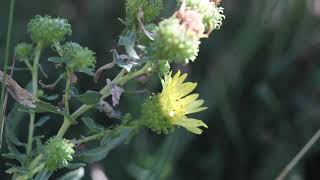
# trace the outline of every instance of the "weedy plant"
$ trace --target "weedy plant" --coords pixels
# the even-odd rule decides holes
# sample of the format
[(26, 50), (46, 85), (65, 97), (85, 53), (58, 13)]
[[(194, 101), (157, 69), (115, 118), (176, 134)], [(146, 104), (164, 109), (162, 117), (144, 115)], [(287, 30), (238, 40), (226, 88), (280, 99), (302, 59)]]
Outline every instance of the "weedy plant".
[[(199, 95), (193, 92), (198, 84), (190, 82), (185, 82), (187, 75), (180, 72), (174, 73), (170, 70), (170, 63), (185, 64), (195, 61), (199, 51), (199, 46), (203, 38), (207, 38), (213, 30), (219, 29), (224, 18), (223, 11), (218, 1), (202, 0), (177, 0), (178, 7), (171, 17), (164, 19), (157, 23), (158, 17), (162, 8), (162, 0), (128, 0), (126, 4), (127, 18), (121, 22), (126, 26), (119, 38), (118, 47), (124, 49), (126, 53), (120, 55), (117, 50), (112, 50), (113, 61), (95, 70), (96, 57), (93, 51), (74, 42), (64, 42), (65, 38), (72, 33), (71, 26), (66, 19), (52, 18), (48, 16), (36, 16), (28, 23), (28, 31), (32, 42), (18, 44), (15, 48), (16, 58), (24, 63), (32, 75), (32, 84), (31, 93), (21, 87), (9, 76), (0, 71), (0, 78), (7, 90), (16, 101), (24, 107), (29, 116), (28, 143), (18, 142), (7, 127), (6, 138), (9, 152), (3, 156), (19, 161), (20, 165), (14, 165), (6, 172), (13, 175), (13, 179), (21, 180), (32, 179), (47, 179), (57, 170), (64, 168), (77, 168), (105, 158), (111, 150), (136, 134), (143, 128), (149, 128), (152, 132), (168, 134), (172, 132), (177, 125), (193, 133), (202, 134), (202, 128), (208, 128), (203, 121), (188, 117), (189, 115), (205, 110), (204, 101), (199, 99)], [(162, 91), (149, 97), (141, 107), (140, 117), (133, 117), (130, 113), (120, 114), (113, 109), (120, 103), (120, 97), (123, 92), (123, 85), (135, 78), (148, 73), (158, 73), (162, 84)], [(98, 92), (88, 91), (83, 94), (79, 94), (75, 87), (78, 80), (77, 73), (84, 73), (92, 77), (97, 83), (102, 72), (115, 66), (123, 68), (113, 80), (107, 80), (105, 87)], [(41, 68), (41, 53), (47, 49), (53, 50), (57, 55), (48, 59), (61, 73), (60, 77), (52, 84), (47, 85), (39, 81), (38, 75)], [(48, 137), (33, 134), (35, 126), (40, 126), (50, 118), (37, 119), (37, 114), (47, 112), (59, 115), (63, 120), (62, 126), (55, 136)], [(107, 128), (98, 124), (90, 117), (80, 117), (86, 112), (94, 108), (98, 108), (112, 118), (120, 119), (119, 123)], [(56, 84), (65, 82), (65, 88), (60, 105), (45, 102), (45, 90), (55, 88)], [(77, 124), (80, 118), (88, 129), (87, 134), (79, 139), (75, 137), (64, 137), (65, 133)], [(70, 111), (69, 104), (71, 99), (77, 99), (83, 105), (73, 112)], [(79, 145), (88, 143), (92, 141), (97, 142), (88, 149), (79, 149)], [(104, 100), (111, 95), (112, 103)]]

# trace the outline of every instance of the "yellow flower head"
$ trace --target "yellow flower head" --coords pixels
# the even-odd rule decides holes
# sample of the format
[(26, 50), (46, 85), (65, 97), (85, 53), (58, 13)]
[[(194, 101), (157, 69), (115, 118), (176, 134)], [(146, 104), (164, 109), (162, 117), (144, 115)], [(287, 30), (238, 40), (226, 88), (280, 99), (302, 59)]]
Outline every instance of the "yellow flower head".
[(199, 95), (197, 94), (189, 94), (196, 88), (197, 84), (189, 82), (183, 83), (187, 76), (187, 74), (180, 75), (180, 72), (176, 73), (172, 78), (171, 71), (162, 81), (162, 86), (163, 88), (161, 93), (147, 100), (143, 107), (142, 113), (142, 117), (146, 125), (152, 130), (158, 133), (165, 132), (163, 133), (168, 133), (168, 131), (173, 129), (174, 125), (182, 126), (187, 129), (187, 130), (196, 134), (202, 134), (201, 126), (207, 128), (206, 124), (200, 120), (195, 119), (187, 117), (187, 115), (205, 110), (207, 108), (202, 106), (204, 101), (198, 99)]

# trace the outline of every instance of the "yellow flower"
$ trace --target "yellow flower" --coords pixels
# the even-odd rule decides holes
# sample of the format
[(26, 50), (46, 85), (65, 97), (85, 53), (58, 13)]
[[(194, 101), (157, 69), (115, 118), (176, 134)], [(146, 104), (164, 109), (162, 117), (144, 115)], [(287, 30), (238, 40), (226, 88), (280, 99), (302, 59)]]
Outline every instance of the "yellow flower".
[(197, 94), (189, 94), (196, 88), (197, 84), (189, 82), (183, 83), (187, 76), (187, 74), (180, 75), (180, 71), (172, 77), (170, 72), (162, 81), (162, 86), (163, 88), (161, 93), (148, 100), (144, 105), (142, 113), (143, 120), (145, 121), (147, 126), (154, 131), (158, 133), (162, 132), (166, 133), (170, 130), (173, 129), (174, 125), (181, 126), (187, 129), (187, 130), (196, 134), (202, 134), (200, 127), (208, 127), (205, 123), (199, 120), (193, 118), (189, 118), (187, 115), (205, 110), (207, 108), (202, 106), (204, 101), (198, 99), (199, 95)]

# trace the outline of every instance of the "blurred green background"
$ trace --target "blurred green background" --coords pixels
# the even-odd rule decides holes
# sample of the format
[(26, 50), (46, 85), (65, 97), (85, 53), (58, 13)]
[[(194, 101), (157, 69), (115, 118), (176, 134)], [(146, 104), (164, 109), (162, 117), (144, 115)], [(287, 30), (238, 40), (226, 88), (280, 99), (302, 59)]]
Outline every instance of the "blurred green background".
[[(198, 88), (201, 98), (205, 99), (208, 110), (198, 114), (197, 118), (205, 120), (209, 127), (202, 135), (198, 136), (188, 133), (183, 129), (176, 128), (173, 134), (166, 136), (153, 134), (146, 130), (142, 132), (128, 144), (116, 148), (105, 160), (93, 165), (88, 165), (85, 170), (85, 179), (89, 179), (92, 171), (101, 168), (111, 180), (137, 179), (142, 180), (195, 180), (267, 180), (274, 179), (288, 162), (303, 146), (320, 126), (320, 16), (320, 0), (268, 0), (264, 1), (250, 0), (224, 0), (222, 5), (225, 9), (226, 19), (220, 31), (215, 31), (211, 37), (203, 41), (197, 61), (186, 66), (174, 66), (189, 73), (189, 81), (198, 81)], [(111, 61), (110, 49), (116, 48), (118, 37), (124, 27), (117, 18), (124, 18), (125, 14), (124, 0), (16, 0), (12, 45), (22, 41), (29, 41), (27, 33), (27, 23), (36, 14), (45, 14), (67, 18), (73, 27), (73, 35), (67, 39), (78, 42), (96, 52), (99, 67)], [(160, 83), (155, 75), (146, 83), (130, 83), (126, 86), (128, 90), (136, 91), (147, 90), (147, 93), (126, 93), (122, 98), (119, 111), (138, 113), (140, 105), (147, 96), (160, 90)], [(289, 175), (288, 180), (320, 180), (320, 148), (319, 141)], [(0, 59), (2, 64), (4, 51), (8, 16), (9, 0), (0, 0)], [(48, 48), (42, 59), (43, 68), (49, 75), (49, 79), (41, 78), (45, 82), (52, 82), (58, 75), (52, 64), (47, 63), (46, 59), (52, 52)], [(36, 130), (36, 134), (54, 135), (63, 121), (52, 118), (46, 128)], [(105, 84), (103, 80), (96, 86), (89, 77), (82, 75), (78, 86), (81, 91), (88, 89), (97, 90)], [(26, 140), (28, 118), (22, 116), (17, 131), (21, 140)], [(14, 78), (24, 87), (29, 81), (31, 75), (24, 71), (15, 71)], [(97, 111), (91, 112), (97, 121), (106, 126), (116, 121), (109, 119)], [(175, 6), (175, 0), (167, 0), (162, 17), (169, 17)], [(4, 158), (0, 158), (0, 179), (9, 179), (8, 175), (4, 173), (6, 168)], [(103, 78), (112, 78), (120, 68), (104, 73)], [(80, 133), (82, 124), (78, 124), (67, 136)], [(55, 179), (66, 171), (61, 171), (51, 178)], [(8, 109), (13, 109), (13, 102), (10, 98)], [(62, 85), (56, 91), (62, 91)], [(57, 93), (50, 90), (49, 94)]]

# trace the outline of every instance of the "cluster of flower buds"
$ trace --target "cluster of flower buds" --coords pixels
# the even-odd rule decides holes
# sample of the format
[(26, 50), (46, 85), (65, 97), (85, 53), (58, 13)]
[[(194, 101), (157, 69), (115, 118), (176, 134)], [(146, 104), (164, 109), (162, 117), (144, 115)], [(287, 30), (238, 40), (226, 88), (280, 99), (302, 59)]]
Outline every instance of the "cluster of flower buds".
[(73, 42), (66, 42), (62, 47), (62, 55), (67, 61), (66, 63), (68, 68), (73, 72), (82, 71), (88, 68), (95, 68), (96, 59), (95, 57), (95, 53), (87, 48), (88, 47), (83, 47), (77, 43)]
[(33, 48), (32, 44), (26, 43), (20, 43), (16, 45), (15, 49), (15, 53), (18, 59), (21, 60), (29, 60), (31, 57), (31, 53), (32, 55)]
[(45, 45), (49, 45), (58, 42), (62, 41), (66, 35), (71, 35), (72, 32), (71, 27), (67, 20), (58, 18), (52, 18), (49, 16), (37, 16), (31, 20), (28, 25), (28, 31), (30, 35), (32, 40), (36, 43), (42, 42)]
[(173, 16), (160, 22), (158, 26), (155, 31), (155, 38), (153, 42), (153, 49), (152, 54), (158, 59), (165, 59), (171, 62), (173, 61), (179, 63), (187, 63), (190, 61), (194, 61), (198, 55), (200, 42), (201, 38), (206, 38), (215, 29), (219, 29), (222, 24), (222, 20), (224, 19), (223, 8), (217, 6), (218, 3), (207, 0), (180, 0), (181, 4), (180, 8), (173, 14)]
[(47, 169), (51, 171), (55, 171), (56, 170), (67, 166), (69, 161), (70, 161), (74, 158), (72, 156), (75, 152), (73, 149), (74, 144), (67, 140), (62, 138), (56, 137), (49, 139), (45, 146), (45, 150), (47, 155), (46, 166)]

